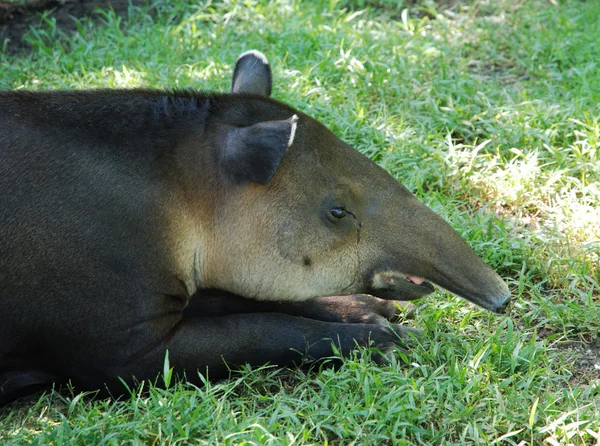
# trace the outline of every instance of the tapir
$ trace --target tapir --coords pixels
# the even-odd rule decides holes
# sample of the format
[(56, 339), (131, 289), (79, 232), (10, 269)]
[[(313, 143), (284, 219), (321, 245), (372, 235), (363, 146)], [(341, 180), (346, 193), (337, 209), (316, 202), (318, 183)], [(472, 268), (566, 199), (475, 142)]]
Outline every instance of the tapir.
[(410, 335), (410, 329), (394, 323), (395, 300), (409, 301), (432, 293), (434, 283), (490, 311), (502, 312), (511, 296), (505, 282), (477, 256), (457, 232), (382, 168), (338, 138), (318, 121), (271, 97), (272, 73), (266, 57), (256, 50), (240, 55), (234, 70), (230, 94), (185, 91), (125, 90), (56, 91), (1, 91), (0, 96), (0, 401), (4, 404), (31, 391), (69, 380), (79, 390), (107, 389), (118, 393), (124, 384), (156, 378), (163, 369), (166, 351), (176, 374), (192, 382), (226, 377), (237, 366), (271, 364), (290, 367), (308, 357), (315, 361), (368, 344), (386, 352)]

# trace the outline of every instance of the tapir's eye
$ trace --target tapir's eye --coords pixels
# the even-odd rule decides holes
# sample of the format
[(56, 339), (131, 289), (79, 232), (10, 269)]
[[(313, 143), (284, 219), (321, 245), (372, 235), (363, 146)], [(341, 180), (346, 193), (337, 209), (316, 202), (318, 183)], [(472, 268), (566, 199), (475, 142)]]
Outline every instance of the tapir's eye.
[(347, 215), (347, 211), (344, 209), (339, 207), (335, 207), (331, 209), (330, 210), (329, 212), (331, 216), (337, 219), (341, 219), (345, 217)]

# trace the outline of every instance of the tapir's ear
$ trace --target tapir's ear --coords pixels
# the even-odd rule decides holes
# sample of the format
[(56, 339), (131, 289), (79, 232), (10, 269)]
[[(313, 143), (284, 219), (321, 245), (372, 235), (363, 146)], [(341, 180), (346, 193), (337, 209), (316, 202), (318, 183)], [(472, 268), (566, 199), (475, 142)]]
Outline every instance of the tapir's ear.
[(265, 185), (270, 181), (276, 172), (288, 148), (293, 143), (298, 119), (297, 115), (293, 115), (289, 120), (261, 122), (247, 127), (238, 127), (230, 128), (227, 132), (220, 161), (221, 166), (228, 177), (237, 184), (243, 184), (249, 182)]
[(255, 50), (251, 50), (241, 54), (236, 63), (232, 81), (232, 93), (249, 93), (269, 97), (272, 89), (272, 73), (267, 58), (260, 52)]

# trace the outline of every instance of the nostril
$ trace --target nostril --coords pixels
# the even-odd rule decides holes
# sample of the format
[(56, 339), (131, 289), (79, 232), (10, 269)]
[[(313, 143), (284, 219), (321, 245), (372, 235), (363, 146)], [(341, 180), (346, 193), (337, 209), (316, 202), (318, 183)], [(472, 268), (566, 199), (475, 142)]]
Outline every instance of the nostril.
[(495, 312), (499, 314), (504, 314), (506, 311), (510, 302), (510, 298), (507, 298), (506, 300), (495, 309)]

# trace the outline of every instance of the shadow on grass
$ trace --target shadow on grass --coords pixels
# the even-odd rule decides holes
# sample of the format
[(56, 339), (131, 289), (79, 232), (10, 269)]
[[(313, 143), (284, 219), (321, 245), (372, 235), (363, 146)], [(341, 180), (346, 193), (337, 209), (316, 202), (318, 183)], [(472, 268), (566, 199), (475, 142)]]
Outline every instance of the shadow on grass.
[(55, 21), (58, 29), (67, 34), (77, 29), (77, 20), (86, 17), (97, 19), (101, 17), (100, 11), (106, 9), (112, 9), (117, 16), (126, 17), (131, 6), (146, 4), (146, 0), (43, 0), (32, 0), (20, 2), (0, 2), (0, 43), (6, 41), (5, 51), (13, 54), (32, 49), (23, 38), (30, 28), (42, 27), (45, 21)]

